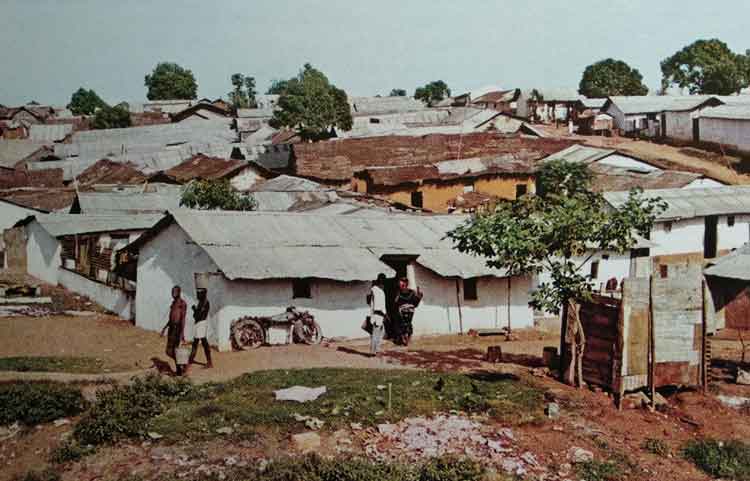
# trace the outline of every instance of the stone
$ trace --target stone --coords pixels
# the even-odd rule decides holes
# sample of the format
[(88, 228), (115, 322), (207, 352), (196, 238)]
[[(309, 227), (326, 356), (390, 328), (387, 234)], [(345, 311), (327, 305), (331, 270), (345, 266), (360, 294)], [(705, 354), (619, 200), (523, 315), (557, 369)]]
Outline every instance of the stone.
[(59, 427), (65, 425), (70, 424), (70, 420), (69, 420), (65, 418), (61, 418), (53, 421), (54, 426)]
[(750, 372), (739, 369), (738, 370), (736, 378), (736, 382), (737, 384), (746, 385), (750, 385)]
[(654, 398), (654, 402), (655, 406), (664, 406), (668, 405), (668, 401), (660, 394), (656, 391)]
[(163, 435), (159, 434), (161, 433), (153, 432), (148, 432), (147, 434), (150, 439), (157, 440), (163, 438)]
[(635, 409), (650, 405), (651, 402), (648, 396), (641, 391), (630, 394), (623, 397), (622, 404), (623, 409)]
[(274, 392), (276, 400), (281, 401), (294, 401), (302, 403), (316, 400), (321, 396), (327, 392), (327, 388), (323, 386), (313, 388), (302, 386), (292, 386), (292, 387), (275, 391)]
[(229, 435), (233, 434), (234, 431), (233, 428), (229, 427), (223, 427), (216, 430), (216, 431), (218, 434)]
[(545, 413), (549, 419), (556, 419), (560, 417), (560, 405), (554, 402), (551, 402), (546, 405)]
[(579, 447), (571, 447), (569, 451), (567, 456), (569, 461), (574, 464), (589, 462), (593, 460), (594, 456), (592, 452)]
[(310, 431), (308, 432), (292, 435), (292, 441), (296, 449), (302, 452), (307, 452), (316, 450), (320, 447), (321, 443), (321, 439), (317, 432)]
[(350, 422), (350, 428), (353, 430), (361, 430), (363, 427), (361, 423), (356, 423), (352, 422), (351, 424)]

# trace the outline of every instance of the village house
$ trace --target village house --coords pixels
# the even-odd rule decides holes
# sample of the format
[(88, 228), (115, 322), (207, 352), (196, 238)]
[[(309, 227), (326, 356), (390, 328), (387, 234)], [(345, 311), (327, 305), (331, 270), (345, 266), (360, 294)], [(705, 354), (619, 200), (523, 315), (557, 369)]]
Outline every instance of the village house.
[(178, 112), (170, 114), (171, 122), (199, 121), (204, 120), (225, 118), (230, 116), (230, 111), (211, 103), (199, 102)]
[(688, 139), (696, 143), (717, 148), (723, 152), (728, 151), (743, 154), (750, 154), (750, 104), (729, 104), (705, 109), (694, 119), (693, 129)]
[(508, 154), (522, 160), (538, 160), (572, 145), (573, 141), (542, 138), (530, 138), (518, 135), (511, 136), (490, 132), (468, 134), (428, 135), (419, 137), (399, 136), (395, 135), (369, 138), (337, 140), (325, 142), (294, 144), (293, 149), (293, 175), (309, 178), (324, 184), (340, 188), (353, 189), (355, 180), (355, 172), (374, 167), (400, 167), (420, 165), (430, 165), (447, 160), (453, 160), (500, 156)]
[[(4, 234), (7, 229), (11, 229), (17, 222), (30, 216), (49, 213), (46, 211), (28, 207), (8, 199), (0, 199), (0, 234)], [(25, 256), (13, 255), (6, 255), (5, 235), (0, 235), (0, 259), (2, 259), (0, 266), (5, 269), (22, 270), (26, 265), (12, 261), (8, 264), (8, 258), (14, 259), (25, 258)], [(10, 244), (17, 247), (15, 242)]]
[(245, 316), (275, 315), (292, 306), (312, 312), (325, 337), (363, 337), (360, 326), (369, 309), (365, 301), (372, 280), (381, 272), (389, 277), (387, 293), (395, 296), (395, 276), (406, 276), (424, 292), (424, 299), (413, 320), (416, 334), (467, 332), (471, 328), (530, 327), (534, 319), (528, 304), (529, 278), (509, 277), (502, 271), (488, 268), (483, 259), (457, 252), (443, 236), (467, 218), (458, 216), (429, 216), (393, 215), (385, 217), (245, 212), (213, 212), (180, 210), (172, 213), (122, 251), (129, 262), (136, 264), (136, 325), (151, 330), (160, 330), (168, 313), (170, 286), (181, 285), (188, 306), (195, 305), (195, 275), (206, 279), (211, 306), (209, 338), (222, 350), (230, 349), (230, 329), (233, 322)]
[(478, 108), (489, 109), (514, 115), (517, 113), (517, 103), (521, 93), (520, 89), (511, 89), (509, 90), (494, 90), (471, 100), (471, 105)]
[(259, 182), (275, 176), (274, 174), (264, 167), (252, 161), (228, 159), (207, 156), (202, 154), (198, 154), (184, 162), (165, 171), (153, 174), (147, 179), (152, 183), (186, 184), (194, 180), (217, 180), (226, 179), (237, 191), (246, 191)]
[(547, 88), (543, 89), (537, 89), (521, 90), (517, 100), (517, 107), (516, 114), (533, 122), (544, 123), (566, 122), (571, 119), (576, 108), (577, 102), (584, 97), (578, 93), (577, 89), (571, 88)]
[[(719, 187), (680, 189), (661, 189), (644, 191), (643, 195), (649, 198), (659, 198), (666, 203), (667, 207), (656, 219), (648, 239), (655, 244), (650, 250), (653, 274), (663, 278), (672, 277), (676, 269), (694, 265), (702, 265), (705, 260), (713, 259), (743, 245), (750, 240), (750, 186), (724, 186)], [(626, 200), (629, 192), (604, 192), (604, 198), (614, 206), (621, 206)]]
[(731, 329), (744, 330), (750, 330), (750, 244), (745, 244), (725, 256), (710, 261), (703, 272), (712, 297), (715, 309), (717, 325)]
[(719, 105), (723, 102), (719, 98), (711, 96), (664, 96), (610, 96), (600, 111), (609, 115), (613, 118), (614, 128), (618, 130), (620, 134), (630, 136), (643, 136), (653, 138), (691, 139), (693, 129), (693, 118), (697, 117), (702, 109)]
[(133, 319), (133, 284), (114, 273), (116, 251), (132, 242), (143, 232), (157, 223), (162, 216), (150, 215), (90, 216), (36, 213), (15, 224), (4, 236), (9, 254), (7, 262), (43, 281), (53, 285), (60, 285), (76, 293), (87, 296), (99, 305), (125, 319)]
[(518, 159), (512, 153), (494, 157), (469, 158), (458, 160), (449, 160), (423, 165), (371, 167), (355, 173), (354, 191), (380, 196), (394, 202), (434, 212), (447, 212), (458, 196), (471, 191), (490, 195), (499, 199), (515, 199), (527, 193), (535, 193), (535, 163), (531, 160)]

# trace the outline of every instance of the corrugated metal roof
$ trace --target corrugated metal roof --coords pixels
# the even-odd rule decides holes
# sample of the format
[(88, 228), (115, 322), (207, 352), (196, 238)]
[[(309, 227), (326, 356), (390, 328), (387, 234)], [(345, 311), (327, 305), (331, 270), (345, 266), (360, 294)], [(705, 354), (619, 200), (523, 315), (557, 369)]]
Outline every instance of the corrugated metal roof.
[(723, 105), (705, 109), (699, 114), (703, 118), (712, 118), (738, 120), (750, 120), (750, 104), (737, 104), (735, 105)]
[(34, 124), (30, 126), (29, 139), (33, 141), (50, 143), (57, 142), (62, 140), (73, 131), (73, 124)]
[(504, 271), (488, 268), (481, 259), (454, 250), (450, 241), (445, 238), (446, 233), (468, 219), (463, 216), (386, 216), (325, 215), (251, 212), (213, 212), (178, 210), (173, 213), (175, 220), (188, 234), (194, 242), (204, 248), (228, 278), (259, 279), (293, 277), (317, 277), (344, 281), (373, 279), (379, 272), (393, 272), (379, 260), (384, 255), (415, 255), (418, 263), (442, 276), (455, 277), (504, 276)]
[(545, 158), (544, 161), (559, 160), (569, 162), (576, 162), (584, 163), (588, 165), (616, 153), (616, 151), (611, 149), (604, 149), (586, 146), (584, 145), (573, 145), (569, 147), (551, 155)]
[(607, 98), (589, 98), (583, 97), (585, 98), (581, 98), (581, 101), (584, 106), (589, 109), (599, 109), (605, 105)]
[[(26, 139), (0, 139), (0, 167), (13, 168), (22, 160), (43, 147), (49, 143), (43, 142), (39, 142)], [(44, 168), (52, 168), (50, 165)]]
[[(722, 187), (679, 189), (659, 189), (644, 191), (643, 196), (649, 198), (660, 198), (669, 205), (666, 210), (658, 216), (658, 220), (668, 220), (686, 218), (702, 217), (712, 215), (721, 215), (744, 214), (750, 213), (750, 186), (724, 186)], [(606, 200), (615, 207), (622, 205), (626, 202), (629, 192), (605, 192), (603, 194)]]
[(252, 192), (302, 192), (329, 191), (334, 189), (304, 178), (286, 175), (281, 175), (277, 177), (255, 185), (249, 190)]
[(348, 99), (350, 104), (352, 115), (359, 116), (375, 115), (389, 113), (417, 111), (427, 109), (424, 103), (411, 97), (401, 96), (395, 96), (393, 97), (351, 97)]
[(731, 253), (712, 262), (712, 265), (704, 270), (704, 275), (749, 281), (750, 281), (750, 245), (746, 244)]
[(608, 98), (626, 115), (652, 113), (658, 113), (668, 111), (684, 111), (693, 110), (710, 100), (719, 98), (712, 96), (699, 95), (691, 96), (648, 95), (644, 96), (612, 96)]
[(136, 193), (130, 192), (80, 192), (77, 197), (82, 214), (91, 215), (105, 215), (151, 213), (163, 212), (178, 209), (180, 204), (180, 190), (176, 188), (157, 192)]
[(576, 88), (535, 88), (537, 89), (527, 89), (522, 92), (528, 97), (535, 90), (540, 94), (545, 102), (574, 102), (585, 97), (580, 95)]
[(68, 235), (92, 233), (122, 231), (131, 231), (146, 230), (154, 226), (164, 215), (128, 215), (106, 216), (96, 216), (72, 214), (38, 214), (33, 217), (41, 226), (54, 237), (59, 237)]

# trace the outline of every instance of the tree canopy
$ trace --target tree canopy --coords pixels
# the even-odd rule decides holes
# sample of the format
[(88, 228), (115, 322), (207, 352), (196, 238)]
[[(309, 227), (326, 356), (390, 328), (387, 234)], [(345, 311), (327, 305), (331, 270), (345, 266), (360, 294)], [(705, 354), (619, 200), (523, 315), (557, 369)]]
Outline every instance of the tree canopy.
[(157, 64), (152, 73), (145, 76), (145, 85), (148, 89), (147, 96), (148, 100), (170, 100), (193, 99), (197, 99), (197, 82), (191, 70), (186, 69), (175, 63), (169, 62), (162, 62)]
[(635, 243), (635, 233), (647, 236), (655, 218), (664, 206), (660, 199), (645, 199), (640, 190), (632, 190), (626, 203), (619, 207), (610, 207), (602, 195), (591, 190), (591, 175), (585, 164), (560, 161), (549, 161), (543, 165), (538, 176), (538, 194), (525, 195), (516, 200), (500, 203), (493, 212), (478, 215), (448, 234), (459, 251), (486, 257), (488, 266), (507, 270), (510, 276), (531, 275), (547, 272), (551, 275), (551, 283), (541, 283), (531, 297), (531, 306), (556, 314), (568, 300), (583, 301), (591, 299), (591, 287), (581, 269), (594, 251), (627, 252)]
[(91, 127), (94, 129), (126, 128), (131, 126), (131, 119), (129, 110), (122, 105), (119, 105), (112, 107), (106, 105), (95, 112)]
[(228, 95), (230, 103), (236, 108), (252, 108), (256, 106), (256, 86), (254, 77), (246, 76), (240, 73), (236, 73), (231, 76), (231, 82), (233, 86), (233, 90)]
[(750, 51), (743, 54), (736, 54), (730, 50), (727, 44), (717, 39), (698, 40), (672, 55), (661, 62), (662, 78), (662, 90), (674, 85), (688, 89), (691, 94), (728, 95), (738, 92), (750, 83)]
[(255, 201), (251, 196), (242, 194), (233, 189), (229, 181), (225, 179), (219, 180), (200, 180), (192, 182), (186, 186), (181, 195), (180, 205), (195, 209), (208, 210), (249, 211), (255, 209), (256, 205)]
[(325, 75), (308, 63), (303, 68), (296, 77), (288, 80), (280, 94), (276, 109), (269, 124), (275, 128), (286, 127), (295, 130), (303, 140), (318, 140), (329, 138), (334, 135), (333, 129), (350, 130), (353, 122), (347, 96), (344, 91), (331, 84)]
[(397, 89), (392, 89), (389, 95), (391, 97), (404, 97), (408, 94), (407, 93), (405, 89), (395, 88)]
[(271, 82), (271, 84), (266, 93), (269, 95), (279, 95), (283, 93), (286, 89), (288, 84), (288, 80), (284, 80), (276, 79)]
[(601, 98), (611, 96), (623, 96), (646, 95), (649, 88), (642, 83), (643, 78), (640, 72), (623, 61), (608, 58), (588, 66), (584, 71), (579, 86), (579, 93), (590, 98)]
[(70, 102), (66, 107), (75, 115), (91, 115), (98, 109), (106, 107), (107, 105), (98, 95), (95, 91), (81, 87), (72, 94)]
[(438, 80), (429, 83), (422, 87), (418, 87), (415, 91), (414, 98), (421, 100), (427, 105), (431, 106), (451, 96), (451, 90), (443, 80)]

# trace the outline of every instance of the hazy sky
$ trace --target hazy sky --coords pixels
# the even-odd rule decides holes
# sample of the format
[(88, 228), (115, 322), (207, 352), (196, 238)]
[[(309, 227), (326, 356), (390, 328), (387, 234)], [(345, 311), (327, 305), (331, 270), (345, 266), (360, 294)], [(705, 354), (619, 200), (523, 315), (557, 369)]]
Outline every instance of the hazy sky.
[(606, 57), (620, 58), (640, 70), (651, 89), (658, 87), (660, 79), (659, 61), (695, 39), (719, 37), (737, 52), (750, 48), (750, 1), (640, 0), (231, 0), (221, 1), (163, 0), (0, 0), (0, 104), (13, 105), (34, 99), (42, 103), (65, 104), (78, 86), (92, 88), (108, 101), (145, 99), (144, 77), (158, 61), (175, 61), (192, 70), (198, 79), (200, 97), (218, 97), (230, 90), (229, 76), (236, 71), (256, 76), (258, 90), (263, 93), (272, 79), (292, 77), (308, 61), (325, 72), (332, 81), (351, 95), (387, 94), (391, 88), (405, 88), (411, 94), (416, 86), (435, 79), (443, 79), (457, 92), (493, 83), (508, 87), (577, 87), (584, 66)]

